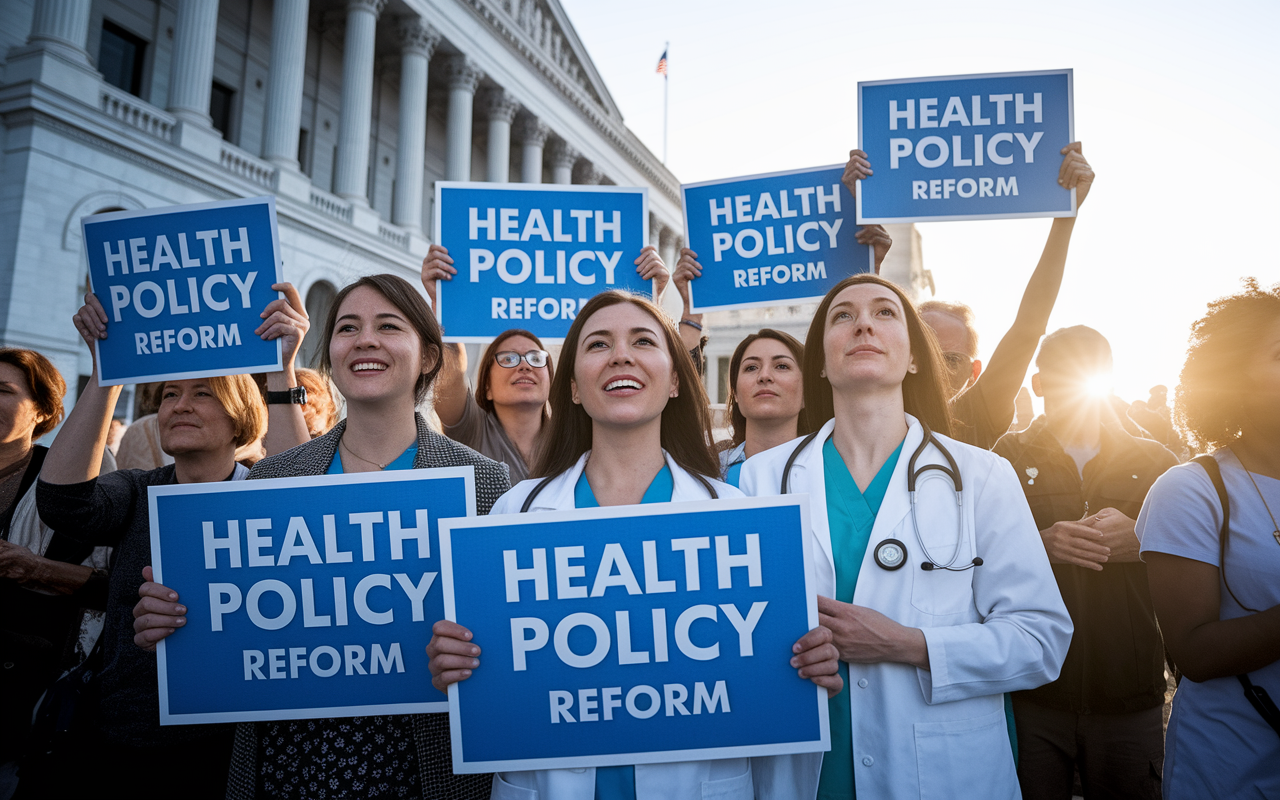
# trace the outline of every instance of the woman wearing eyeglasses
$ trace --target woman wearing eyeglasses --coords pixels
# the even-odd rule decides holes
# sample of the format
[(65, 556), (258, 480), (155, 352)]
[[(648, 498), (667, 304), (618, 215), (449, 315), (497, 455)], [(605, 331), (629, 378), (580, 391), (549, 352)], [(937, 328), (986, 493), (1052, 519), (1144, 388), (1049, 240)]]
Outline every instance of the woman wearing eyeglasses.
[[(549, 417), (548, 404), (549, 389), (554, 373), (553, 362), (537, 336), (527, 330), (511, 329), (500, 334), (486, 349), (478, 367), (474, 393), (466, 381), (467, 362), (465, 350), (457, 344), (446, 345), (444, 362), (435, 386), (434, 408), (447, 436), (494, 460), (508, 464), (512, 485), (529, 477), (529, 467), (537, 458), (541, 433)], [(456, 271), (446, 248), (433, 244), (423, 263), (421, 277), (432, 306), (436, 308), (438, 280), (451, 280)], [(667, 281), (667, 270), (654, 248), (647, 246), (636, 260), (637, 272), (644, 280), (658, 280), (660, 294)]]

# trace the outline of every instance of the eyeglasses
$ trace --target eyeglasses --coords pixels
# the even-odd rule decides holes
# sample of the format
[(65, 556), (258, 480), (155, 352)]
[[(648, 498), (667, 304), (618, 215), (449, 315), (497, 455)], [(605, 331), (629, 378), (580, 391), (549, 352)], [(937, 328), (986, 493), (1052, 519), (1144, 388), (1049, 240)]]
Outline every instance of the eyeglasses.
[(964, 353), (950, 351), (943, 353), (943, 358), (949, 371), (956, 373), (966, 369), (973, 363), (973, 359)]
[(549, 355), (545, 350), (531, 350), (523, 354), (513, 351), (503, 351), (496, 353), (494, 357), (497, 364), (502, 367), (512, 369), (518, 367), (522, 359), (533, 368), (541, 368), (547, 366)]

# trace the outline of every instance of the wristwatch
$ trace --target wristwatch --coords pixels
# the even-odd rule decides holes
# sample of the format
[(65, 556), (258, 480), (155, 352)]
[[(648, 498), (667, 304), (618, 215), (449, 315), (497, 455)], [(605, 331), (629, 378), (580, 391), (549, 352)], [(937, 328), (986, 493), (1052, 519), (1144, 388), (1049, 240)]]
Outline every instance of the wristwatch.
[(307, 395), (305, 386), (296, 386), (284, 391), (271, 391), (269, 390), (265, 392), (266, 402), (268, 405), (279, 404), (292, 404), (303, 405), (307, 403)]

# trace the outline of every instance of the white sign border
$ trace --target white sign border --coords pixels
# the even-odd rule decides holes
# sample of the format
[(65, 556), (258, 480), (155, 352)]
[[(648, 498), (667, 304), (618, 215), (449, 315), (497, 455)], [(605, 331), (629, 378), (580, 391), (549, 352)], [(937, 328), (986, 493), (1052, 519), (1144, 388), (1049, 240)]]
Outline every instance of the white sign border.
[[(940, 76), (858, 82), (857, 102), (858, 124), (857, 148), (864, 151), (862, 90), (864, 86), (871, 86), (980, 79), (1048, 76), (1065, 74), (1067, 80), (1068, 134), (1069, 143), (1076, 141), (1074, 122), (1074, 68), (1063, 69)], [(1077, 216), (1078, 210), (1076, 188), (1070, 189), (1070, 209), (1056, 211), (927, 216), (887, 217), (865, 218), (862, 212), (862, 191), (856, 193), (856, 218), (859, 225), (874, 224), (892, 224), (976, 220), (1048, 218), (1071, 218)]]
[[(378, 472), (184, 484), (172, 484), (148, 487), (148, 503), (151, 555), (154, 582), (163, 584), (163, 566), (158, 515), (157, 498), (162, 496), (244, 492), (320, 486), (403, 482), (463, 478), (469, 519), (476, 516), (475, 466), (459, 466)], [(169, 713), (167, 638), (159, 641), (156, 648), (160, 725), (197, 724), (305, 719), (391, 714), (438, 713), (450, 710), (448, 701), (319, 707), (291, 709), (280, 708), (256, 711), (177, 714)], [(444, 520), (437, 518), (438, 533)], [(441, 548), (442, 564), (445, 552)]]
[[(551, 184), (510, 183), (502, 184), (473, 181), (436, 181), (433, 212), (433, 243), (440, 243), (442, 192), (447, 189), (479, 189), (489, 191), (533, 191), (582, 192), (606, 194), (640, 194), (642, 201), (642, 248), (649, 245), (649, 187), (635, 187), (611, 185)], [(486, 344), (494, 340), (496, 336), (451, 336), (445, 333), (442, 340), (446, 343), (475, 343)], [(443, 330), (443, 311), (445, 288), (452, 281), (438, 281), (435, 314)], [(563, 337), (539, 336), (544, 344), (563, 344)], [(656, 289), (656, 280), (650, 282), (650, 298), (657, 304)], [(593, 293), (592, 297), (606, 289), (602, 289)], [(459, 276), (464, 271), (458, 267)]]
[[(275, 274), (273, 284), (284, 282), (282, 253), (280, 247), (275, 195), (262, 196), (229, 200), (103, 213), (80, 217), (81, 231), (87, 259), (87, 226), (96, 224), (140, 217), (150, 217), (168, 214), (263, 204), (267, 205), (272, 235)], [(101, 387), (190, 379), (262, 372), (277, 372), (283, 370), (282, 339), (275, 339), (276, 358), (274, 362), (244, 367), (227, 368), (210, 371), (190, 371), (159, 373), (122, 378), (104, 379), (99, 375), (98, 382)], [(94, 356), (97, 364), (101, 365), (100, 341), (94, 341)], [(97, 293), (92, 286), (92, 271), (89, 269), (90, 291)], [(277, 298), (283, 298), (285, 294), (277, 292)]]
[[(590, 519), (610, 519), (713, 511), (796, 506), (800, 512), (807, 614), (810, 629), (819, 626), (810, 526), (809, 496), (805, 494), (784, 495), (608, 507), (439, 520), (439, 543), (446, 619), (456, 622), (451, 542), (452, 531), (480, 528)], [(462, 726), (457, 683), (447, 689), (453, 765), (454, 774), (465, 774), (542, 769), (600, 767), (622, 764), (642, 764), (824, 752), (830, 749), (829, 709), (826, 690), (814, 685), (820, 732), (818, 740), (772, 744), (639, 752), (571, 757), (466, 762), (463, 752)]]
[[(729, 183), (738, 183), (746, 181), (794, 175), (833, 169), (844, 169), (845, 164), (830, 165), (719, 179), (681, 185), (681, 202), (685, 233), (686, 246), (688, 246), (689, 223), (686, 190)], [(800, 304), (820, 301), (826, 293), (813, 296), (726, 304), (711, 306), (699, 306), (696, 301), (695, 288), (697, 279), (689, 281), (690, 305), (690, 313), (699, 313)], [(875, 261), (874, 248), (868, 248), (869, 274), (875, 274)]]

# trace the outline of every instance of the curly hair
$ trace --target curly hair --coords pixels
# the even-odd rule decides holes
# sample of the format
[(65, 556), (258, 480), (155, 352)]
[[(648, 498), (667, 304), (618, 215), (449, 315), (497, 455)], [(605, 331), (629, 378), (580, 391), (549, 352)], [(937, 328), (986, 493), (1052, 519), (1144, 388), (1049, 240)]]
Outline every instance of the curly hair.
[(1175, 392), (1174, 417), (1177, 426), (1197, 449), (1214, 449), (1228, 445), (1240, 438), (1247, 421), (1243, 399), (1251, 389), (1248, 363), (1265, 330), (1280, 320), (1280, 283), (1263, 290), (1256, 278), (1245, 278), (1243, 291), (1214, 300), (1208, 305), (1207, 314), (1192, 324), (1187, 354)]

